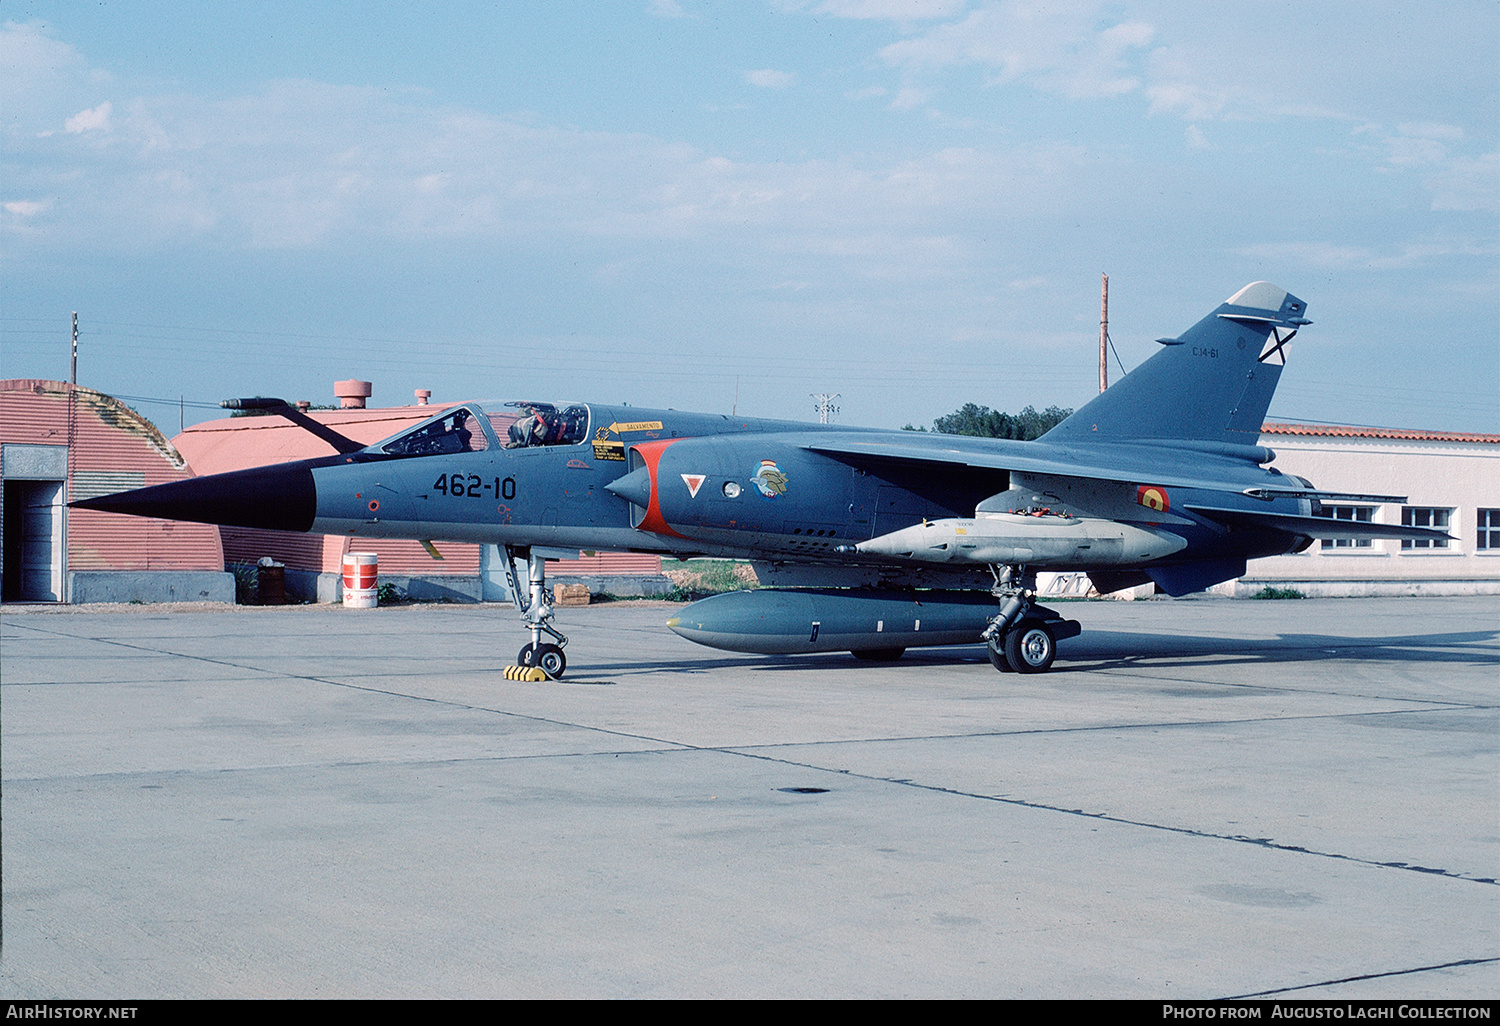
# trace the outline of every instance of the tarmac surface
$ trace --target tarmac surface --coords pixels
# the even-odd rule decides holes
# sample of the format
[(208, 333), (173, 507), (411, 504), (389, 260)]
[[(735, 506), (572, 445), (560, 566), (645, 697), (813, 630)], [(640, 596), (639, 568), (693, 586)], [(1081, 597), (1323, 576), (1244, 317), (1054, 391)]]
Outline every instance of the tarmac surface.
[(1500, 983), (1500, 598), (1216, 600), (1069, 603), (1063, 611), (1085, 625), (1048, 675), (997, 674), (978, 647), (912, 651), (896, 664), (862, 664), (845, 655), (758, 658), (700, 649), (666, 630), (667, 603), (624, 603), (558, 611), (571, 662), (564, 682), (510, 683), (500, 672), (526, 638), (509, 607), (291, 608), (15, 607), (0, 609), (0, 809), (3, 819), (3, 941), (0, 998), (501, 997), (1498, 998)]

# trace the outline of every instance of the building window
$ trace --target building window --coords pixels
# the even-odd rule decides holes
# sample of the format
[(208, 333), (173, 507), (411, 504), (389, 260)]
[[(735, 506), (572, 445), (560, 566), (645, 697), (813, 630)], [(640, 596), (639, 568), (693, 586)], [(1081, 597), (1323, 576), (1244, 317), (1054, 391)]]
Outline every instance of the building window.
[[(1337, 506), (1323, 505), (1321, 510), (1315, 511), (1314, 515), (1336, 520), (1365, 523), (1372, 523), (1375, 507), (1367, 506)], [(1372, 540), (1367, 538), (1357, 539), (1322, 539), (1321, 546), (1322, 550), (1343, 549), (1372, 549)]]
[(1477, 536), (1476, 549), (1480, 551), (1500, 551), (1500, 509), (1482, 509), (1477, 510)]
[[(1450, 525), (1451, 508), (1402, 507), (1402, 526), (1428, 527), (1446, 531)], [(1448, 539), (1403, 539), (1401, 543), (1402, 550), (1433, 549), (1445, 549), (1449, 547)]]

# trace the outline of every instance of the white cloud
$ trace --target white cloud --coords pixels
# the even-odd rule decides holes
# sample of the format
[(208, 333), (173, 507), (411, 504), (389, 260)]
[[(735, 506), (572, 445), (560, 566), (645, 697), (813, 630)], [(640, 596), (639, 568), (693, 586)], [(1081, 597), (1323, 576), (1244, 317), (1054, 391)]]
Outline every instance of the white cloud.
[(1437, 211), (1500, 211), (1500, 153), (1475, 154), (1460, 152), (1469, 139), (1462, 128), (1444, 123), (1401, 123), (1393, 133), (1377, 124), (1364, 124), (1354, 130), (1354, 137), (1372, 140), (1372, 152), (1383, 169), (1390, 172), (1419, 172), (1425, 174), (1424, 185), (1432, 194), (1431, 209)]
[(1435, 124), (1401, 124), (1395, 133), (1384, 133), (1379, 129), (1366, 126), (1361, 133), (1380, 135), (1386, 154), (1385, 160), (1389, 165), (1400, 168), (1431, 165), (1441, 163), (1446, 159), (1450, 151), (1450, 143), (1461, 141), (1464, 134), (1461, 129), (1454, 126)]
[(986, 5), (963, 18), (885, 46), (879, 54), (886, 63), (911, 75), (927, 74), (958, 66), (977, 65), (991, 70), (995, 83), (1023, 80), (1041, 89), (1080, 99), (1120, 95), (1140, 88), (1140, 77), (1128, 72), (1131, 52), (1147, 47), (1155, 36), (1155, 30), (1145, 22), (1127, 21), (1100, 28), (1098, 4), (1066, 4), (1043, 8), (1011, 1)]
[(1239, 253), (1267, 263), (1340, 270), (1370, 265), (1374, 258), (1373, 252), (1364, 247), (1321, 242), (1287, 242), (1263, 244), (1242, 248)]
[(0, 207), (6, 212), (19, 217), (30, 217), (43, 212), (51, 206), (49, 201), (26, 201), (18, 200), (4, 202)]
[(1390, 121), (1410, 119), (1416, 111), (1452, 110), (1455, 100), (1493, 94), (1496, 24), (1494, 5), (1458, 0), (1444, 7), (1444, 18), (1417, 18), (1397, 0), (1369, 0), (1357, 5), (1335, 0), (1302, 0), (1293, 23), (1270, 15), (1265, 5), (1221, 4), (1180, 5), (1161, 0), (1127, 0), (1131, 14), (1153, 22), (1158, 29), (1144, 74), (1153, 112), (1175, 114), (1191, 121), (1222, 119), (1263, 121), (1290, 118), (1356, 122), (1400, 110)]
[(1465, 134), (1462, 128), (1453, 125), (1438, 123), (1428, 122), (1424, 123), (1404, 123), (1398, 126), (1398, 131), (1402, 134), (1407, 136), (1454, 141), (1462, 139)]
[(1139, 21), (1119, 23), (1099, 33), (1099, 46), (1104, 52), (1118, 54), (1130, 49), (1144, 47), (1150, 44), (1155, 36), (1155, 29), (1150, 25)]
[[(1303, 118), (1357, 120), (1385, 107), (1406, 111), (1447, 109), (1455, 96), (1493, 95), (1493, 75), (1483, 78), (1477, 69), (1494, 67), (1495, 18), (1492, 5), (1454, 2), (1451, 26), (1442, 19), (1415, 20), (1391, 0), (1351, 5), (1332, 0), (1304, 0), (1296, 28), (1245, 5), (1184, 5), (1163, 0), (1073, 0), (1043, 5), (1025, 0), (988, 0), (945, 17), (879, 49), (880, 60), (937, 93), (952, 70), (974, 66), (988, 71), (990, 84), (1019, 84), (1076, 99), (1096, 99), (1138, 94), (1148, 98), (1152, 113), (1177, 115), (1186, 120)], [(1458, 95), (1448, 90), (1467, 83)]]
[(1150, 100), (1152, 112), (1175, 113), (1188, 120), (1208, 120), (1216, 117), (1225, 109), (1227, 99), (1222, 95), (1184, 81), (1151, 85), (1145, 91)]
[(1149, 84), (1145, 90), (1153, 113), (1174, 113), (1190, 121), (1210, 120), (1219, 116), (1232, 101), (1222, 77), (1203, 83), (1196, 81), (1202, 72), (1202, 65), (1188, 58), (1177, 49), (1163, 46), (1151, 51), (1148, 63)]
[(769, 69), (745, 71), (745, 80), (755, 86), (762, 88), (780, 89), (788, 87), (795, 83), (796, 77), (795, 73)]
[(1335, 271), (1366, 270), (1406, 270), (1453, 257), (1494, 257), (1496, 248), (1493, 243), (1482, 245), (1449, 240), (1438, 242), (1429, 241), (1408, 243), (1398, 248), (1377, 249), (1364, 246), (1323, 242), (1292, 242), (1263, 244), (1243, 248), (1238, 252), (1267, 262)]
[[(627, 132), (585, 131), (437, 103), (421, 94), (281, 80), (226, 99), (159, 94), (73, 114), (79, 129), (111, 128), (110, 146), (80, 148), (71, 137), (26, 140), (1, 226), (16, 260), (45, 245), (72, 251), (281, 249), (362, 255), (382, 244), (417, 253), (470, 241), (492, 252), (569, 253), (599, 262), (599, 281), (626, 287), (663, 259), (733, 261), (748, 269), (745, 288), (769, 289), (776, 282), (811, 282), (805, 294), (826, 297), (830, 280), (892, 282), (937, 297), (954, 282), (988, 274), (987, 295), (1004, 305), (1067, 287), (1069, 270), (1037, 240), (1091, 226), (1127, 233), (1149, 207), (1155, 220), (1139, 239), (1189, 223), (1231, 190), (1207, 157), (1190, 162), (1205, 176), (1170, 204), (1157, 201), (1175, 187), (1157, 159), (1174, 159), (1173, 135), (1233, 153), (1240, 145), (1237, 125), (1162, 125), (1166, 156), (1106, 146), (1050, 127), (1033, 137), (984, 129), (840, 156), (729, 160), (722, 150)], [(1058, 93), (1095, 96), (1153, 79), (1143, 48), (1159, 36), (1136, 19), (1079, 23), (1037, 14), (1031, 36), (985, 37), (998, 56), (991, 60), (973, 36), (951, 55)], [(1432, 123), (1366, 126), (1344, 153), (1426, 185), (1436, 210), (1494, 210), (1496, 161), (1439, 116)], [(1440, 263), (1435, 251), (1331, 230), (1327, 240), (1235, 251), (1269, 265), (1283, 263), (1338, 272)], [(898, 110), (924, 106), (941, 82), (920, 62), (900, 65), (902, 83), (878, 94)], [(1257, 237), (1236, 227), (1193, 250), (1203, 262)], [(54, 195), (43, 232), (24, 233), (40, 210), (17, 205)], [(1276, 158), (1263, 171), (1280, 185), (1295, 162)], [(99, 101), (95, 84), (51, 120)], [(796, 80), (790, 72), (771, 72), (761, 88)], [(910, 37), (936, 46), (940, 32)]]
[(904, 86), (896, 94), (889, 106), (894, 110), (909, 110), (924, 105), (932, 96), (932, 90), (919, 88), (911, 86)]
[(1426, 183), (1434, 194), (1432, 209), (1436, 211), (1486, 211), (1500, 214), (1500, 152), (1493, 152), (1474, 158), (1460, 158), (1453, 160), (1446, 169), (1429, 178)]
[(86, 60), (72, 47), (49, 37), (39, 23), (23, 24), (7, 21), (0, 24), (0, 111), (4, 112), (5, 128), (35, 135), (57, 130), (58, 124), (84, 104), (96, 102), (101, 85), (107, 85), (109, 78), (107, 74), (89, 69)]
[(64, 128), (67, 133), (78, 134), (93, 131), (110, 131), (110, 117), (114, 107), (108, 100), (96, 107), (79, 112), (65, 121)]
[(950, 17), (962, 11), (967, 0), (825, 0), (817, 10), (841, 18), (908, 22)]
[(40, 23), (21, 23), (7, 21), (0, 24), (0, 66), (7, 71), (0, 79), (5, 88), (2, 94), (9, 102), (26, 82), (41, 82), (45, 85), (54, 85), (63, 78), (85, 70), (85, 62), (75, 49), (46, 35)]
[(685, 18), (690, 16), (676, 0), (651, 0), (648, 9), (651, 14), (661, 17), (676, 18)]
[(6, 184), (15, 196), (55, 196), (50, 244), (109, 250), (210, 243), (223, 248), (359, 247), (376, 238), (409, 242), (463, 238), (561, 246), (601, 239), (719, 239), (733, 231), (756, 247), (809, 247), (873, 261), (892, 274), (905, 265), (961, 262), (962, 246), (953, 242), (976, 218), (1021, 215), (1052, 207), (1080, 169), (1081, 148), (1036, 146), (1000, 151), (968, 147), (854, 160), (737, 161), (691, 146), (638, 134), (580, 131), (396, 97), (382, 90), (283, 80), (226, 100), (176, 95), (135, 99), (123, 110), (93, 108), (77, 127), (111, 126), (112, 146), (91, 151), (87, 174), (78, 173), (78, 154), (58, 137), (30, 140), (21, 171)]

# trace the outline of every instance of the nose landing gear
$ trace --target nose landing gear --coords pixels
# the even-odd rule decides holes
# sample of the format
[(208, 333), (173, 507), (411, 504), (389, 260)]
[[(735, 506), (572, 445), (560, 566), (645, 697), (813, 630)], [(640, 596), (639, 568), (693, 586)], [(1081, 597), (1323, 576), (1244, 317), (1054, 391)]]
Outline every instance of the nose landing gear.
[[(505, 567), (514, 603), (532, 636), (531, 642), (521, 648), (516, 659), (520, 667), (538, 667), (551, 679), (561, 679), (566, 668), (566, 658), (563, 651), (569, 640), (551, 625), (553, 606), (546, 589), (545, 572), (545, 558), (528, 548), (507, 545)], [(524, 559), (528, 567), (527, 600), (523, 600), (516, 571), (516, 559)], [(544, 632), (557, 640), (557, 644), (543, 643), (540, 638)]]

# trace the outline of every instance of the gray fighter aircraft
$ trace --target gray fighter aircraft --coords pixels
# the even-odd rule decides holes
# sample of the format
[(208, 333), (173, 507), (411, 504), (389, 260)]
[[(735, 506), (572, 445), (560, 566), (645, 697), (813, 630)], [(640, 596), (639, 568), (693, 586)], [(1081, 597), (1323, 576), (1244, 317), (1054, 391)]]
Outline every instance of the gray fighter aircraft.
[(462, 403), (388, 440), (364, 447), (272, 400), (237, 400), (225, 405), (268, 407), (317, 432), (338, 455), (180, 481), (73, 503), (82, 508), (217, 524), (358, 536), (497, 543), (505, 548), (515, 603), (531, 636), (518, 661), (560, 678), (567, 664), (545, 581), (545, 560), (587, 549), (750, 559), (769, 588), (715, 596), (685, 607), (667, 626), (692, 641), (735, 651), (782, 653), (847, 650), (866, 659), (896, 659), (910, 646), (985, 642), (997, 669), (1039, 673), (1052, 666), (1058, 641), (1079, 634), (1079, 625), (1034, 601), (1038, 571), (1083, 571), (1105, 593), (1149, 582), (1176, 597), (1243, 575), (1248, 559), (1303, 550), (1316, 538), (1446, 538), (1442, 531), (1331, 519), (1321, 515), (1323, 501), (1404, 502), (1404, 497), (1326, 492), (1270, 466), (1275, 453), (1258, 445), (1260, 427), (1284, 366), (1286, 345), (1307, 321), (1304, 302), (1268, 282), (1247, 285), (1137, 368), (1036, 441), (1023, 442), (842, 427), (579, 403)]

